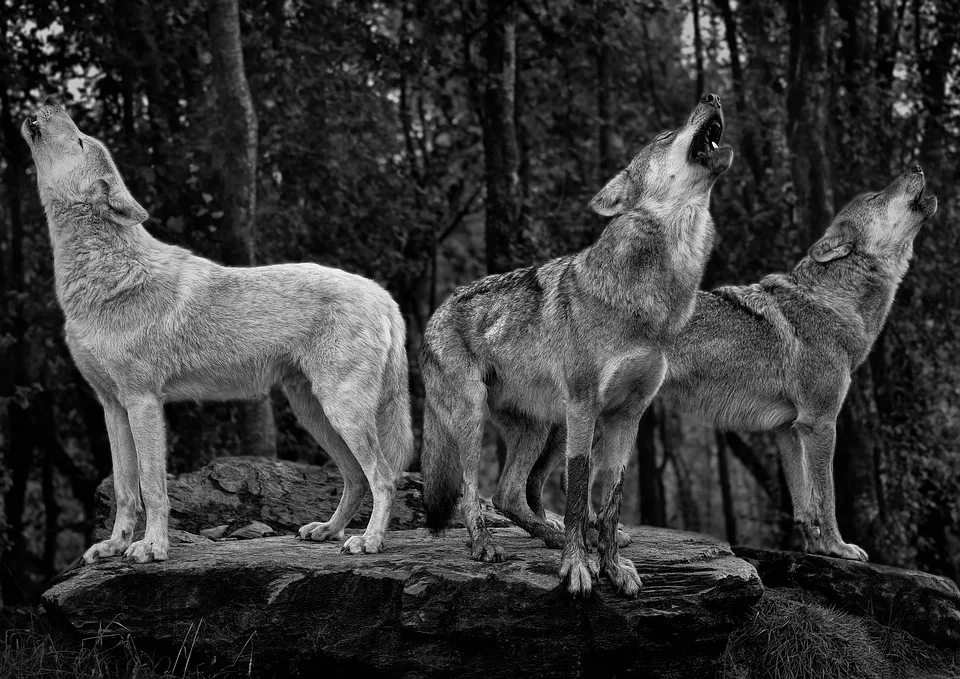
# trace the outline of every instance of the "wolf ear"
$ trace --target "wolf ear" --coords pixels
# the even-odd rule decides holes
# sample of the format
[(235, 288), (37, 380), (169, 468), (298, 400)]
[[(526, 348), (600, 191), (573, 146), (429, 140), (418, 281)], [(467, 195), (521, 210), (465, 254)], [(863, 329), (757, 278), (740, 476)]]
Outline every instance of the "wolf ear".
[(94, 203), (99, 214), (105, 218), (125, 227), (131, 227), (142, 223), (147, 220), (149, 216), (147, 212), (132, 196), (124, 184), (120, 181), (111, 181), (103, 177), (95, 181), (94, 194)]
[(589, 206), (593, 211), (602, 216), (610, 217), (622, 213), (626, 207), (627, 190), (630, 180), (625, 169), (610, 180), (602, 190), (590, 201)]
[(818, 241), (809, 249), (808, 253), (811, 258), (820, 263), (825, 263), (837, 259), (843, 258), (849, 255), (853, 248), (852, 242), (840, 235), (836, 234), (827, 234)]

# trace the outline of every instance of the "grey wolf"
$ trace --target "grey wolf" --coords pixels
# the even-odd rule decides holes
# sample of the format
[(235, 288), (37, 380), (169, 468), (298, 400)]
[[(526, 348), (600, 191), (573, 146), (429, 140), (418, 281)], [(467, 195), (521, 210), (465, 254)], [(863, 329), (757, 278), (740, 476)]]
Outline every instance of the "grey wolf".
[[(299, 537), (313, 540), (342, 539), (346, 525), (359, 508), (368, 485), (373, 493), (373, 512), (363, 535), (347, 538), (342, 550), (353, 553), (381, 551), (399, 475), (412, 450), (404, 325), (396, 303), (385, 290), (369, 279), (314, 264), (291, 264), (243, 268), (227, 268), (151, 237), (142, 224), (149, 216), (129, 192), (104, 144), (82, 133), (58, 103), (49, 97), (33, 120), (25, 120), (21, 130), (36, 163), (39, 194), (46, 213), (54, 251), (56, 295), (65, 316), (65, 338), (75, 363), (103, 405), (111, 449), (117, 505), (116, 519), (110, 538), (91, 546), (83, 556), (85, 562), (122, 553), (127, 561), (142, 562), (167, 559), (169, 502), (166, 489), (166, 425), (162, 406), (168, 401), (249, 398), (265, 393), (273, 384), (281, 384), (298, 419), (333, 458), (343, 474), (345, 486), (341, 502), (329, 521), (302, 526)], [(132, 543), (141, 498), (147, 518), (143, 539)]]
[[(617, 531), (623, 469), (635, 439), (638, 420), (660, 385), (666, 369), (663, 348), (688, 320), (714, 235), (708, 200), (716, 178), (732, 164), (733, 149), (718, 146), (724, 123), (718, 96), (706, 95), (679, 129), (659, 135), (593, 198), (589, 206), (600, 215), (612, 217), (597, 242), (579, 253), (508, 273), (489, 276), (456, 290), (437, 310), (428, 323), (419, 357), (426, 390), (422, 461), (428, 527), (441, 532), (460, 502), (475, 560), (502, 561), (505, 557), (482, 520), (477, 493), (480, 438), (487, 411), (507, 444), (508, 463), (493, 500), (496, 506), (515, 522), (553, 547), (562, 546), (560, 583), (574, 596), (590, 595), (593, 580), (601, 571), (620, 593), (636, 596), (641, 582), (631, 561), (619, 557)], [(565, 424), (565, 448), (569, 474), (567, 511), (562, 524), (528, 508), (524, 483), (555, 422)], [(604, 489), (598, 528), (599, 568), (588, 560), (585, 541), (591, 473), (601, 480)]]
[[(685, 328), (666, 349), (667, 369), (659, 394), (669, 406), (701, 416), (722, 430), (774, 431), (793, 504), (794, 517), (808, 552), (862, 561), (868, 558), (865, 550), (842, 540), (836, 520), (833, 463), (837, 418), (851, 381), (851, 373), (863, 363), (883, 326), (897, 290), (912, 257), (914, 239), (922, 224), (937, 210), (937, 198), (924, 195), (925, 178), (918, 165), (878, 192), (861, 194), (846, 205), (791, 273), (769, 275), (754, 285), (721, 287), (710, 292), (698, 291), (694, 313)], [(538, 503), (545, 475), (562, 458), (562, 451), (554, 449), (546, 453), (527, 482)]]

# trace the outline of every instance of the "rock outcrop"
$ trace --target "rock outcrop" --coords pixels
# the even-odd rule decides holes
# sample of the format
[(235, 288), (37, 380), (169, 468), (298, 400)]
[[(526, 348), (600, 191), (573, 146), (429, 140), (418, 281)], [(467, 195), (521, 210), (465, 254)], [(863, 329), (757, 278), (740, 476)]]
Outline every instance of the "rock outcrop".
[[(328, 519), (334, 512), (343, 491), (343, 481), (335, 465), (315, 466), (251, 457), (228, 457), (216, 459), (196, 472), (168, 476), (171, 528), (214, 537), (228, 537), (256, 521), (280, 534), (293, 534), (306, 523)], [(405, 473), (400, 482), (391, 518), (392, 531), (423, 527), (422, 485), (419, 474)], [(112, 476), (102, 482), (97, 492), (97, 540), (108, 537), (113, 524), (115, 506)], [(350, 523), (350, 527), (365, 528), (373, 505), (368, 492), (361, 510)], [(487, 524), (493, 527), (508, 527), (513, 525), (488, 504), (484, 507)]]
[[(634, 542), (622, 552), (636, 563), (645, 586), (638, 600), (622, 599), (604, 583), (589, 601), (573, 601), (558, 588), (559, 554), (514, 527), (487, 503), (483, 513), (510, 558), (503, 564), (481, 564), (469, 559), (464, 529), (451, 529), (444, 538), (431, 538), (422, 528), (423, 510), (419, 475), (405, 474), (396, 500), (385, 554), (340, 555), (338, 543), (301, 542), (292, 536), (302, 524), (331, 516), (343, 489), (337, 469), (249, 458), (222, 458), (196, 472), (170, 478), (172, 548), (169, 562), (135, 565), (112, 559), (65, 573), (44, 595), (44, 607), (62, 626), (88, 638), (104, 631), (131, 635), (138, 647), (215, 668), (234, 668), (260, 676), (314, 675), (321, 666), (325, 676), (367, 675), (425, 677), (573, 676), (714, 677), (730, 638), (741, 655), (753, 653), (743, 639), (770, 639), (764, 625), (786, 639), (801, 627), (810, 635), (805, 616), (811, 611), (829, 621), (831, 607), (906, 633), (906, 643), (925, 647), (916, 658), (947, 658), (950, 669), (960, 645), (960, 592), (952, 581), (923, 573), (804, 554), (730, 547), (706, 536), (648, 527), (629, 529)], [(113, 488), (109, 478), (98, 491), (100, 534), (112, 524)], [(354, 534), (365, 526), (370, 513), (370, 499), (351, 524)], [(887, 667), (913, 667), (892, 650)], [(780, 590), (757, 606), (765, 587)], [(883, 643), (876, 641), (875, 654), (883, 655)]]
[(960, 648), (960, 591), (954, 582), (944, 577), (887, 566), (794, 552), (786, 552), (736, 547), (735, 553), (756, 565), (764, 587), (800, 589), (814, 596), (814, 600), (855, 615), (873, 618), (882, 625), (902, 629), (917, 638), (939, 647), (954, 649)]
[(606, 584), (588, 601), (573, 601), (558, 589), (559, 554), (517, 529), (494, 529), (510, 559), (501, 564), (481, 564), (468, 558), (465, 530), (452, 529), (442, 538), (431, 538), (423, 529), (392, 532), (385, 553), (359, 556), (339, 554), (339, 544), (302, 542), (290, 536), (173, 545), (167, 562), (135, 565), (112, 559), (69, 572), (43, 595), (44, 606), (53, 617), (86, 637), (112, 625), (132, 635), (138, 645), (175, 654), (182, 645), (198, 660), (223, 666), (252, 664), (258, 676), (324, 669), (327, 674), (357, 670), (367, 674), (426, 677), (605, 676), (713, 677), (729, 636), (764, 591), (753, 567), (735, 556), (726, 545), (708, 537), (662, 529), (632, 530), (634, 542), (622, 552), (637, 564), (645, 587), (636, 601), (618, 597)]

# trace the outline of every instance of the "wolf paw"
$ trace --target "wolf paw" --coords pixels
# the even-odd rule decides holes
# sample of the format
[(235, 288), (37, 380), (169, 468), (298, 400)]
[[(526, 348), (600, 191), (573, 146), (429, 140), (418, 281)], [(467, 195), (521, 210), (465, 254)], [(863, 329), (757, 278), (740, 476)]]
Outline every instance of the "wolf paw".
[(868, 554), (861, 548), (854, 544), (839, 541), (822, 549), (820, 553), (830, 556), (858, 561), (864, 562), (868, 562)]
[(301, 527), (298, 532), (298, 538), (302, 540), (321, 541), (333, 540), (338, 541), (344, 538), (344, 529), (336, 530), (331, 526), (330, 522), (312, 522)]
[(610, 581), (616, 591), (625, 596), (633, 598), (639, 595), (642, 586), (640, 578), (632, 561), (621, 557), (616, 563), (605, 563), (602, 568), (603, 573)]
[(505, 556), (501, 548), (493, 542), (484, 540), (485, 541), (479, 541), (471, 547), (471, 555), (473, 559), (483, 562), (490, 563), (499, 563), (505, 561)]
[(122, 540), (115, 540), (111, 538), (95, 544), (86, 551), (83, 556), (83, 561), (87, 564), (91, 564), (96, 562), (102, 558), (112, 557), (125, 551), (129, 543)]
[(561, 559), (559, 575), (561, 586), (565, 588), (569, 594), (575, 597), (589, 597), (591, 593), (593, 582), (598, 576), (597, 566), (583, 553), (577, 555), (564, 555)]
[(370, 554), (382, 552), (384, 548), (383, 539), (378, 536), (373, 536), (361, 535), (359, 536), (352, 536), (347, 539), (341, 549), (341, 553), (359, 554), (361, 553)]
[(135, 563), (147, 563), (153, 561), (162, 561), (167, 560), (167, 545), (158, 541), (153, 541), (141, 540), (131, 544), (126, 550), (123, 557), (124, 561)]
[(548, 511), (542, 517), (545, 523), (552, 529), (556, 531), (561, 535), (563, 535), (565, 529), (564, 524), (563, 517)]

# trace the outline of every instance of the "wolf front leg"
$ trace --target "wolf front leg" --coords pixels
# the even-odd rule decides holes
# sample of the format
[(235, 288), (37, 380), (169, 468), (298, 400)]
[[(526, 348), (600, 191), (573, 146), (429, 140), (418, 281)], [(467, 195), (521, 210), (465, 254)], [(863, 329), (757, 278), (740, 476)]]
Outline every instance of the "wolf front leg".
[(593, 581), (599, 574), (596, 564), (590, 561), (587, 554), (586, 537), (589, 515), (590, 454), (596, 419), (595, 410), (581, 403), (572, 402), (567, 405), (567, 443), (566, 452), (567, 474), (567, 500), (564, 521), (565, 535), (564, 548), (561, 555), (559, 576), (563, 587), (572, 595), (586, 597), (591, 594)]
[(632, 409), (627, 412), (620, 411), (601, 419), (602, 433), (593, 452), (593, 461), (602, 489), (601, 508), (596, 522), (598, 533), (597, 541), (601, 574), (607, 577), (618, 592), (630, 597), (637, 597), (641, 588), (641, 581), (633, 562), (619, 555), (619, 517), (625, 466), (635, 443), (640, 415), (649, 403), (649, 398), (639, 412)]
[(137, 452), (137, 462), (140, 492), (145, 506), (146, 520), (145, 534), (142, 540), (132, 543), (127, 549), (124, 556), (126, 560), (139, 563), (166, 560), (169, 545), (168, 530), (169, 502), (166, 483), (166, 430), (162, 402), (154, 395), (141, 395), (125, 400), (130, 427)]
[(137, 453), (127, 414), (123, 407), (114, 399), (101, 397), (111, 451), (116, 512), (114, 524), (110, 538), (93, 545), (83, 554), (83, 560), (89, 564), (101, 558), (113, 556), (124, 552), (131, 544), (136, 524), (140, 502), (139, 481), (139, 472), (137, 466)]
[(836, 519), (833, 471), (833, 459), (836, 436), (835, 422), (821, 420), (812, 424), (798, 421), (791, 428), (778, 431), (777, 440), (780, 445), (785, 474), (793, 501), (795, 522), (802, 532), (808, 552), (867, 562), (867, 553), (857, 545), (843, 542)]

